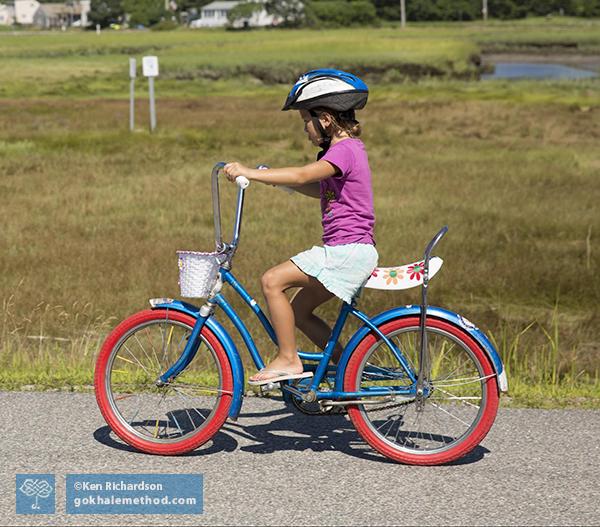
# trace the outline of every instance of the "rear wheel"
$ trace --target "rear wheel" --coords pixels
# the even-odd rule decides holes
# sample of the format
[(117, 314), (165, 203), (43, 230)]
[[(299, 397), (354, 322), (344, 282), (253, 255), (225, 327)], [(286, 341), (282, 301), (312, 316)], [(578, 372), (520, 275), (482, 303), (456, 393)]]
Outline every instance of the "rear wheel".
[(157, 386), (156, 381), (180, 356), (191, 334), (196, 319), (188, 315), (170, 310), (148, 310), (133, 315), (117, 326), (104, 342), (97, 361), (95, 375), (95, 387), (97, 402), (106, 421), (114, 432), (127, 443), (144, 452), (165, 455), (179, 454), (193, 450), (213, 437), (226, 420), (233, 395), (233, 376), (227, 355), (221, 343), (207, 326), (202, 329), (199, 348), (194, 358), (177, 378), (163, 386)]
[[(487, 356), (469, 334), (460, 328), (442, 320), (427, 318), (428, 355), (431, 367), (430, 379), (425, 386), (425, 396), (420, 406), (414, 396), (396, 396), (394, 400), (381, 400), (381, 404), (348, 406), (348, 412), (359, 434), (374, 448), (387, 457), (402, 463), (421, 465), (430, 465), (447, 463), (462, 457), (476, 447), (486, 435), (494, 422), (499, 402), (496, 374)], [(355, 391), (378, 387), (414, 389), (414, 385), (384, 341), (370, 333), (359, 343), (348, 364), (344, 379), (344, 391)], [(392, 320), (379, 328), (403, 354), (416, 377), (418, 370), (420, 340), (419, 317), (412, 316)]]

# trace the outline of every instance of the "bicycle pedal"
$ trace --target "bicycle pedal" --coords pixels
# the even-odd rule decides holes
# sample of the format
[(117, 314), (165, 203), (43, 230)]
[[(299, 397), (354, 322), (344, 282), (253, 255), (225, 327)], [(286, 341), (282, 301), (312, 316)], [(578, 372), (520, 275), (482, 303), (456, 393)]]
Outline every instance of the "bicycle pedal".
[(260, 395), (265, 394), (281, 388), (281, 386), (279, 382), (271, 382), (258, 386)]

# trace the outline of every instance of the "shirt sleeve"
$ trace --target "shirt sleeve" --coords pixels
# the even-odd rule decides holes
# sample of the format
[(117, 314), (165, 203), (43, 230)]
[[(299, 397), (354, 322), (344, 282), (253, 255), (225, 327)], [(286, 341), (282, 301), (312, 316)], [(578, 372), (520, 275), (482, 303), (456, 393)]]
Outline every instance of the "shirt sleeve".
[(329, 150), (321, 159), (327, 161), (336, 167), (341, 172), (341, 176), (347, 175), (353, 165), (354, 159), (352, 151), (343, 144), (339, 144)]

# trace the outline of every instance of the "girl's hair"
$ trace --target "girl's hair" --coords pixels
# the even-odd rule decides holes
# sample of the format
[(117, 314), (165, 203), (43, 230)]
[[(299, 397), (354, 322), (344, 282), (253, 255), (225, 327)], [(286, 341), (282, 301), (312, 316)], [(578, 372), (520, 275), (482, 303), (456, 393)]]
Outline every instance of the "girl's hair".
[(359, 122), (355, 118), (354, 110), (342, 111), (344, 112), (329, 109), (327, 108), (315, 108), (313, 111), (319, 116), (324, 113), (326, 113), (331, 117), (332, 123), (332, 135), (339, 131), (346, 132), (351, 138), (359, 137), (362, 132), (362, 128)]

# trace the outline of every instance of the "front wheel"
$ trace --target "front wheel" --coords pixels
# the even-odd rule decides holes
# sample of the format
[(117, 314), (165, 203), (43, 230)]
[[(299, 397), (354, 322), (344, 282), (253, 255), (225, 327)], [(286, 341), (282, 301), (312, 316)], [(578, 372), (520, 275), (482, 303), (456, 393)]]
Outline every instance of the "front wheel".
[(97, 360), (95, 374), (95, 393), (100, 410), (111, 429), (125, 442), (146, 453), (172, 455), (188, 452), (203, 444), (216, 434), (226, 419), (233, 396), (233, 375), (226, 352), (217, 337), (205, 325), (201, 331), (199, 348), (194, 358), (177, 378), (162, 386), (156, 385), (157, 378), (169, 368), (181, 354), (191, 334), (195, 321), (191, 316), (171, 310), (146, 310), (129, 317), (116, 327), (104, 342)]
[[(360, 342), (350, 358), (344, 377), (344, 391), (354, 391), (382, 388), (407, 394), (380, 399), (376, 404), (349, 406), (348, 412), (356, 429), (366, 442), (383, 455), (398, 462), (417, 465), (435, 465), (451, 462), (467, 454), (481, 442), (490, 429), (496, 416), (499, 400), (497, 380), (492, 364), (480, 347), (467, 332), (456, 326), (438, 319), (428, 318), (426, 327), (430, 370), (429, 378), (425, 385), (425, 396), (420, 403), (415, 396), (415, 383), (383, 340), (371, 333)], [(418, 373), (420, 339), (419, 316), (411, 316), (392, 320), (379, 327), (405, 358), (415, 377)]]

